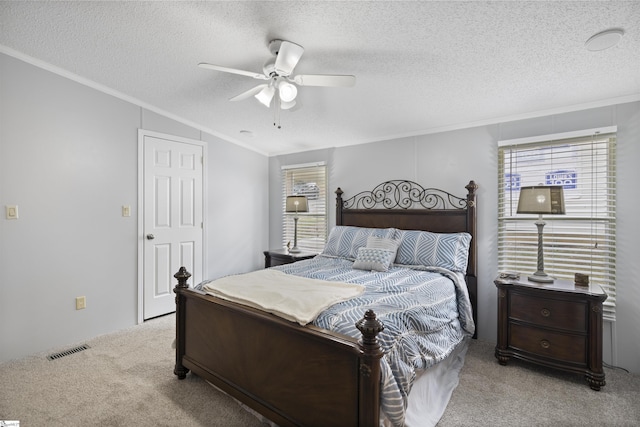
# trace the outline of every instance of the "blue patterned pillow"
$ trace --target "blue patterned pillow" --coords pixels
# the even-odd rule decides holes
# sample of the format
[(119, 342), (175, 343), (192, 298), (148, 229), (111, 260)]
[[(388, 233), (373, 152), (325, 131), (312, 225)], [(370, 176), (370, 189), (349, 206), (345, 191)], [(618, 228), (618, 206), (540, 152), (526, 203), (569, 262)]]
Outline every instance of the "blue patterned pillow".
[(465, 273), (467, 267), (471, 235), (467, 233), (433, 233), (424, 231), (406, 230), (397, 230), (395, 238), (401, 240), (395, 262), (397, 264), (410, 265), (434, 266), (448, 269), (454, 271)]
[(352, 267), (356, 269), (378, 271), (383, 272), (388, 271), (390, 265), (393, 260), (394, 252), (386, 249), (372, 248), (360, 247), (358, 251), (356, 259)]
[(348, 226), (335, 226), (331, 231), (326, 244), (323, 250), (322, 254), (332, 256), (346, 258), (350, 260), (356, 260), (358, 248), (366, 246), (368, 237), (373, 236), (384, 238), (391, 238), (397, 229), (391, 228), (371, 228)]

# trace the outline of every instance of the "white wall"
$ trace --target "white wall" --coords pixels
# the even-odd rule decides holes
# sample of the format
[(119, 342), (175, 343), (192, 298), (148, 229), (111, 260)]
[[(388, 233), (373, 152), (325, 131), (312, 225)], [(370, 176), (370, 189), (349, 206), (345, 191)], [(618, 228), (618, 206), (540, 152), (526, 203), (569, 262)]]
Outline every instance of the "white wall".
[[(614, 125), (618, 125), (618, 164), (617, 261), (618, 317), (615, 323), (605, 322), (603, 353), (605, 360), (635, 372), (640, 372), (640, 327), (640, 287), (636, 281), (640, 274), (638, 262), (634, 258), (640, 235), (637, 213), (640, 208), (637, 185), (640, 180), (640, 143), (640, 102), (632, 103), (467, 129), (353, 146), (274, 157), (270, 159), (270, 246), (279, 247), (281, 234), (280, 166), (324, 160), (329, 164), (329, 187), (332, 191), (339, 186), (348, 197), (390, 179), (411, 179), (425, 186), (440, 188), (463, 197), (466, 193), (465, 185), (472, 179), (478, 184), (478, 208), (479, 314), (479, 339), (496, 342), (496, 294), (493, 280), (497, 272), (497, 141), (501, 140)], [(334, 195), (330, 193), (330, 224), (335, 224)]]
[[(137, 227), (138, 127), (208, 142), (208, 175), (207, 192), (208, 206), (206, 251), (210, 275), (253, 270), (263, 265), (262, 251), (267, 244), (268, 158), (224, 141), (160, 115), (8, 56), (0, 54), (0, 240), (0, 362), (30, 354), (77, 343), (97, 335), (134, 325), (137, 319), (137, 246), (139, 237)], [(4, 212), (4, 205), (19, 205), (19, 220), (7, 220)], [(75, 311), (75, 296), (87, 296), (87, 309)], [(121, 217), (121, 205), (132, 206), (131, 217)]]
[(206, 197), (209, 214), (207, 229), (207, 237), (209, 244), (207, 258), (208, 278), (216, 278), (233, 273), (246, 272), (265, 267), (263, 251), (268, 248), (268, 209), (269, 205), (268, 170), (268, 161), (266, 157), (243, 148), (223, 141), (213, 136), (207, 135), (203, 138), (209, 144), (208, 189)]
[(613, 124), (618, 124), (617, 177), (617, 208), (616, 229), (617, 303), (617, 321), (609, 325), (617, 343), (613, 348), (613, 363), (640, 374), (640, 303), (640, 264), (638, 260), (638, 245), (640, 241), (640, 222), (639, 218), (640, 202), (638, 185), (640, 181), (640, 103), (622, 105), (611, 110)]

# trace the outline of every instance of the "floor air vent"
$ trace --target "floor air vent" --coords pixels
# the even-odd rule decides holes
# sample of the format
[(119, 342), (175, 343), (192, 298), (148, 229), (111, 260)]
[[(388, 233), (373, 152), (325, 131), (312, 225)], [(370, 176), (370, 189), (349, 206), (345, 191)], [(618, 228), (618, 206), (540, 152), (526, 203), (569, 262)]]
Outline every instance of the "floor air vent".
[(55, 360), (69, 355), (83, 351), (90, 348), (88, 345), (84, 344), (83, 345), (56, 353), (52, 354), (46, 357), (50, 360)]

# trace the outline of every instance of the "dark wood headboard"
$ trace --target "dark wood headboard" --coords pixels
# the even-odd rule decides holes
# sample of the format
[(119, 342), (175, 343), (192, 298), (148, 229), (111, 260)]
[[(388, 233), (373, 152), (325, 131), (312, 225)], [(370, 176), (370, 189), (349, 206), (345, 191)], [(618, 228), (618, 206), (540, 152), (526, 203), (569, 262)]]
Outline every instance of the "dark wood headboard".
[(425, 188), (412, 181), (404, 180), (392, 180), (377, 185), (373, 190), (361, 192), (345, 200), (342, 198), (343, 192), (339, 187), (336, 191), (336, 225), (345, 225), (378, 228), (395, 228), (409, 230), (419, 230), (444, 233), (467, 232), (472, 236), (466, 275), (466, 280), (473, 309), (473, 317), (476, 324), (476, 337), (477, 335), (477, 265), (476, 191), (478, 187), (474, 181), (470, 181), (465, 187), (467, 191), (466, 197), (459, 197), (440, 189)]

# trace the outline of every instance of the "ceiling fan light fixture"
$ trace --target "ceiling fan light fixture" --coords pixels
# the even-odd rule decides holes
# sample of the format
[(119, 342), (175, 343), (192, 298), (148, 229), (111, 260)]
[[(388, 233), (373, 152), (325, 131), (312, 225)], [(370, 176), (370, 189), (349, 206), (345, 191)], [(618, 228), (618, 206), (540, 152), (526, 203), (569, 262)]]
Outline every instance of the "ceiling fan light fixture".
[(280, 99), (284, 102), (287, 103), (294, 101), (297, 95), (297, 90), (296, 86), (290, 83), (286, 82), (280, 82), (278, 86), (279, 94)]
[(255, 97), (258, 101), (267, 107), (270, 107), (270, 105), (275, 93), (275, 89), (273, 86), (269, 85), (256, 94)]
[(287, 102), (282, 101), (280, 105), (280, 108), (283, 110), (288, 110), (292, 108), (296, 105), (296, 101), (294, 99), (293, 101)]

